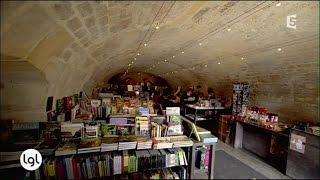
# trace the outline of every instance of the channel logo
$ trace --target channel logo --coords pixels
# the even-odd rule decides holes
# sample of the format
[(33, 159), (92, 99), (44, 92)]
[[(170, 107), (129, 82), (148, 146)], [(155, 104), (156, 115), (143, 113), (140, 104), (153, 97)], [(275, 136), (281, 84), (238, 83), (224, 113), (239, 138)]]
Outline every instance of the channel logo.
[(33, 171), (37, 169), (41, 166), (42, 162), (42, 157), (38, 150), (32, 149), (27, 149), (21, 154), (20, 159), (21, 166), (25, 169), (31, 171)]

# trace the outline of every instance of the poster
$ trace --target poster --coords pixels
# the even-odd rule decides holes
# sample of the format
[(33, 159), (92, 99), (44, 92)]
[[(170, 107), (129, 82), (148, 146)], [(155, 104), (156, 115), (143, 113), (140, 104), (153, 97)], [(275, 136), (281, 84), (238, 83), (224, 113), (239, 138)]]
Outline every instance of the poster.
[(304, 154), (305, 150), (306, 137), (298, 135), (292, 133), (290, 137), (290, 149), (291, 149), (300, 153)]

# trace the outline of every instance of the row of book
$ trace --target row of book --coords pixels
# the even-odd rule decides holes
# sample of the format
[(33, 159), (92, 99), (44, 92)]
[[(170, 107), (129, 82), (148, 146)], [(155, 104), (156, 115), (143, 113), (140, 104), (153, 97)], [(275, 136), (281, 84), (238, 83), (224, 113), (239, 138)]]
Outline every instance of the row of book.
[[(144, 172), (152, 170), (156, 170), (154, 172), (162, 171), (162, 168), (167, 168), (188, 165), (187, 159), (184, 150), (181, 148), (169, 148), (171, 149), (151, 150), (143, 150), (121, 151), (108, 152), (100, 154), (78, 155), (74, 155), (67, 157), (60, 157), (52, 159), (45, 159), (41, 167), (36, 173), (36, 179), (40, 179), (42, 177), (53, 177), (57, 179), (84, 179), (99, 178), (109, 176), (139, 172)], [(182, 172), (175, 171), (178, 178), (185, 179), (186, 171), (184, 167), (179, 168), (174, 168), (182, 170)], [(154, 173), (152, 176), (158, 177)], [(168, 176), (160, 176), (164, 178)]]
[(59, 146), (55, 151), (55, 156), (60, 156), (74, 154), (79, 154), (93, 152), (100, 152), (113, 151), (120, 150), (118, 151), (127, 150), (131, 150), (138, 149), (136, 150), (149, 149), (160, 149), (182, 147), (189, 147), (193, 145), (193, 141), (189, 138), (184, 135), (180, 136), (162, 137), (155, 138), (128, 136), (109, 137), (97, 138), (83, 139), (79, 142), (62, 142)]

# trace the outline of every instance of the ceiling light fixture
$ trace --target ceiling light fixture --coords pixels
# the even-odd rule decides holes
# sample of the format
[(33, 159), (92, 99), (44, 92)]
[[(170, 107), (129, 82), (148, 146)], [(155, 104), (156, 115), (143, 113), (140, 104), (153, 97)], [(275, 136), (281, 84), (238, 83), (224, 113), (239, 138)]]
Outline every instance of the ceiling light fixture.
[(172, 57), (175, 58), (175, 56)]
[(134, 58), (134, 60), (137, 60), (137, 58)]
[(165, 60), (163, 61), (167, 62), (167, 60)]
[(241, 59), (243, 60), (245, 58), (242, 57)]
[(281, 51), (283, 49), (279, 48), (278, 47), (278, 51)]
[(182, 52), (180, 53), (184, 54), (184, 52)]
[(226, 30), (231, 31), (231, 28), (229, 28)]
[(204, 66), (207, 67), (207, 65)]
[(281, 2), (279, 2), (276, 4), (276, 8), (277, 7), (281, 6)]
[(156, 26), (156, 29), (159, 29), (159, 26)]
[(202, 44), (200, 41), (199, 45), (201, 46)]
[(137, 53), (138, 57), (140, 54), (141, 53)]
[(132, 60), (131, 64), (135, 63), (133, 62)]
[(131, 66), (131, 64), (128, 65)]
[(144, 45), (145, 46), (147, 46), (146, 42)]
[(222, 63), (218, 62), (219, 65)]

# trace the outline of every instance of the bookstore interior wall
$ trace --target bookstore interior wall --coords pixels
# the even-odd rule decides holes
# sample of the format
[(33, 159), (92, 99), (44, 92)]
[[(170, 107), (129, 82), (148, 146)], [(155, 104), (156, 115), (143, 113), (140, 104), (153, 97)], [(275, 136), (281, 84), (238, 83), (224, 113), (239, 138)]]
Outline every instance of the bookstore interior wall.
[[(46, 98), (51, 95), (56, 99), (84, 91), (90, 94), (92, 89), (118, 73), (133, 73), (146, 72), (166, 79), (172, 87), (182, 86), (186, 87), (200, 84), (204, 87), (213, 87), (216, 92), (232, 96), (232, 83), (236, 81), (247, 81), (250, 85), (250, 104), (258, 106), (264, 106), (271, 111), (278, 112), (281, 119), (288, 121), (318, 119), (319, 45), (319, 2), (314, 1), (304, 2), (281, 2), (281, 6), (276, 6), (276, 2), (270, 1), (265, 2), (255, 1), (242, 2), (214, 1), (192, 2), (154, 2), (150, 1), (128, 2), (97, 1), (87, 2), (82, 1), (76, 2), (26, 2), (1, 2), (1, 118), (11, 118), (23, 121), (42, 121), (46, 119), (45, 110)], [(297, 13), (297, 29), (286, 28), (286, 16)]]

